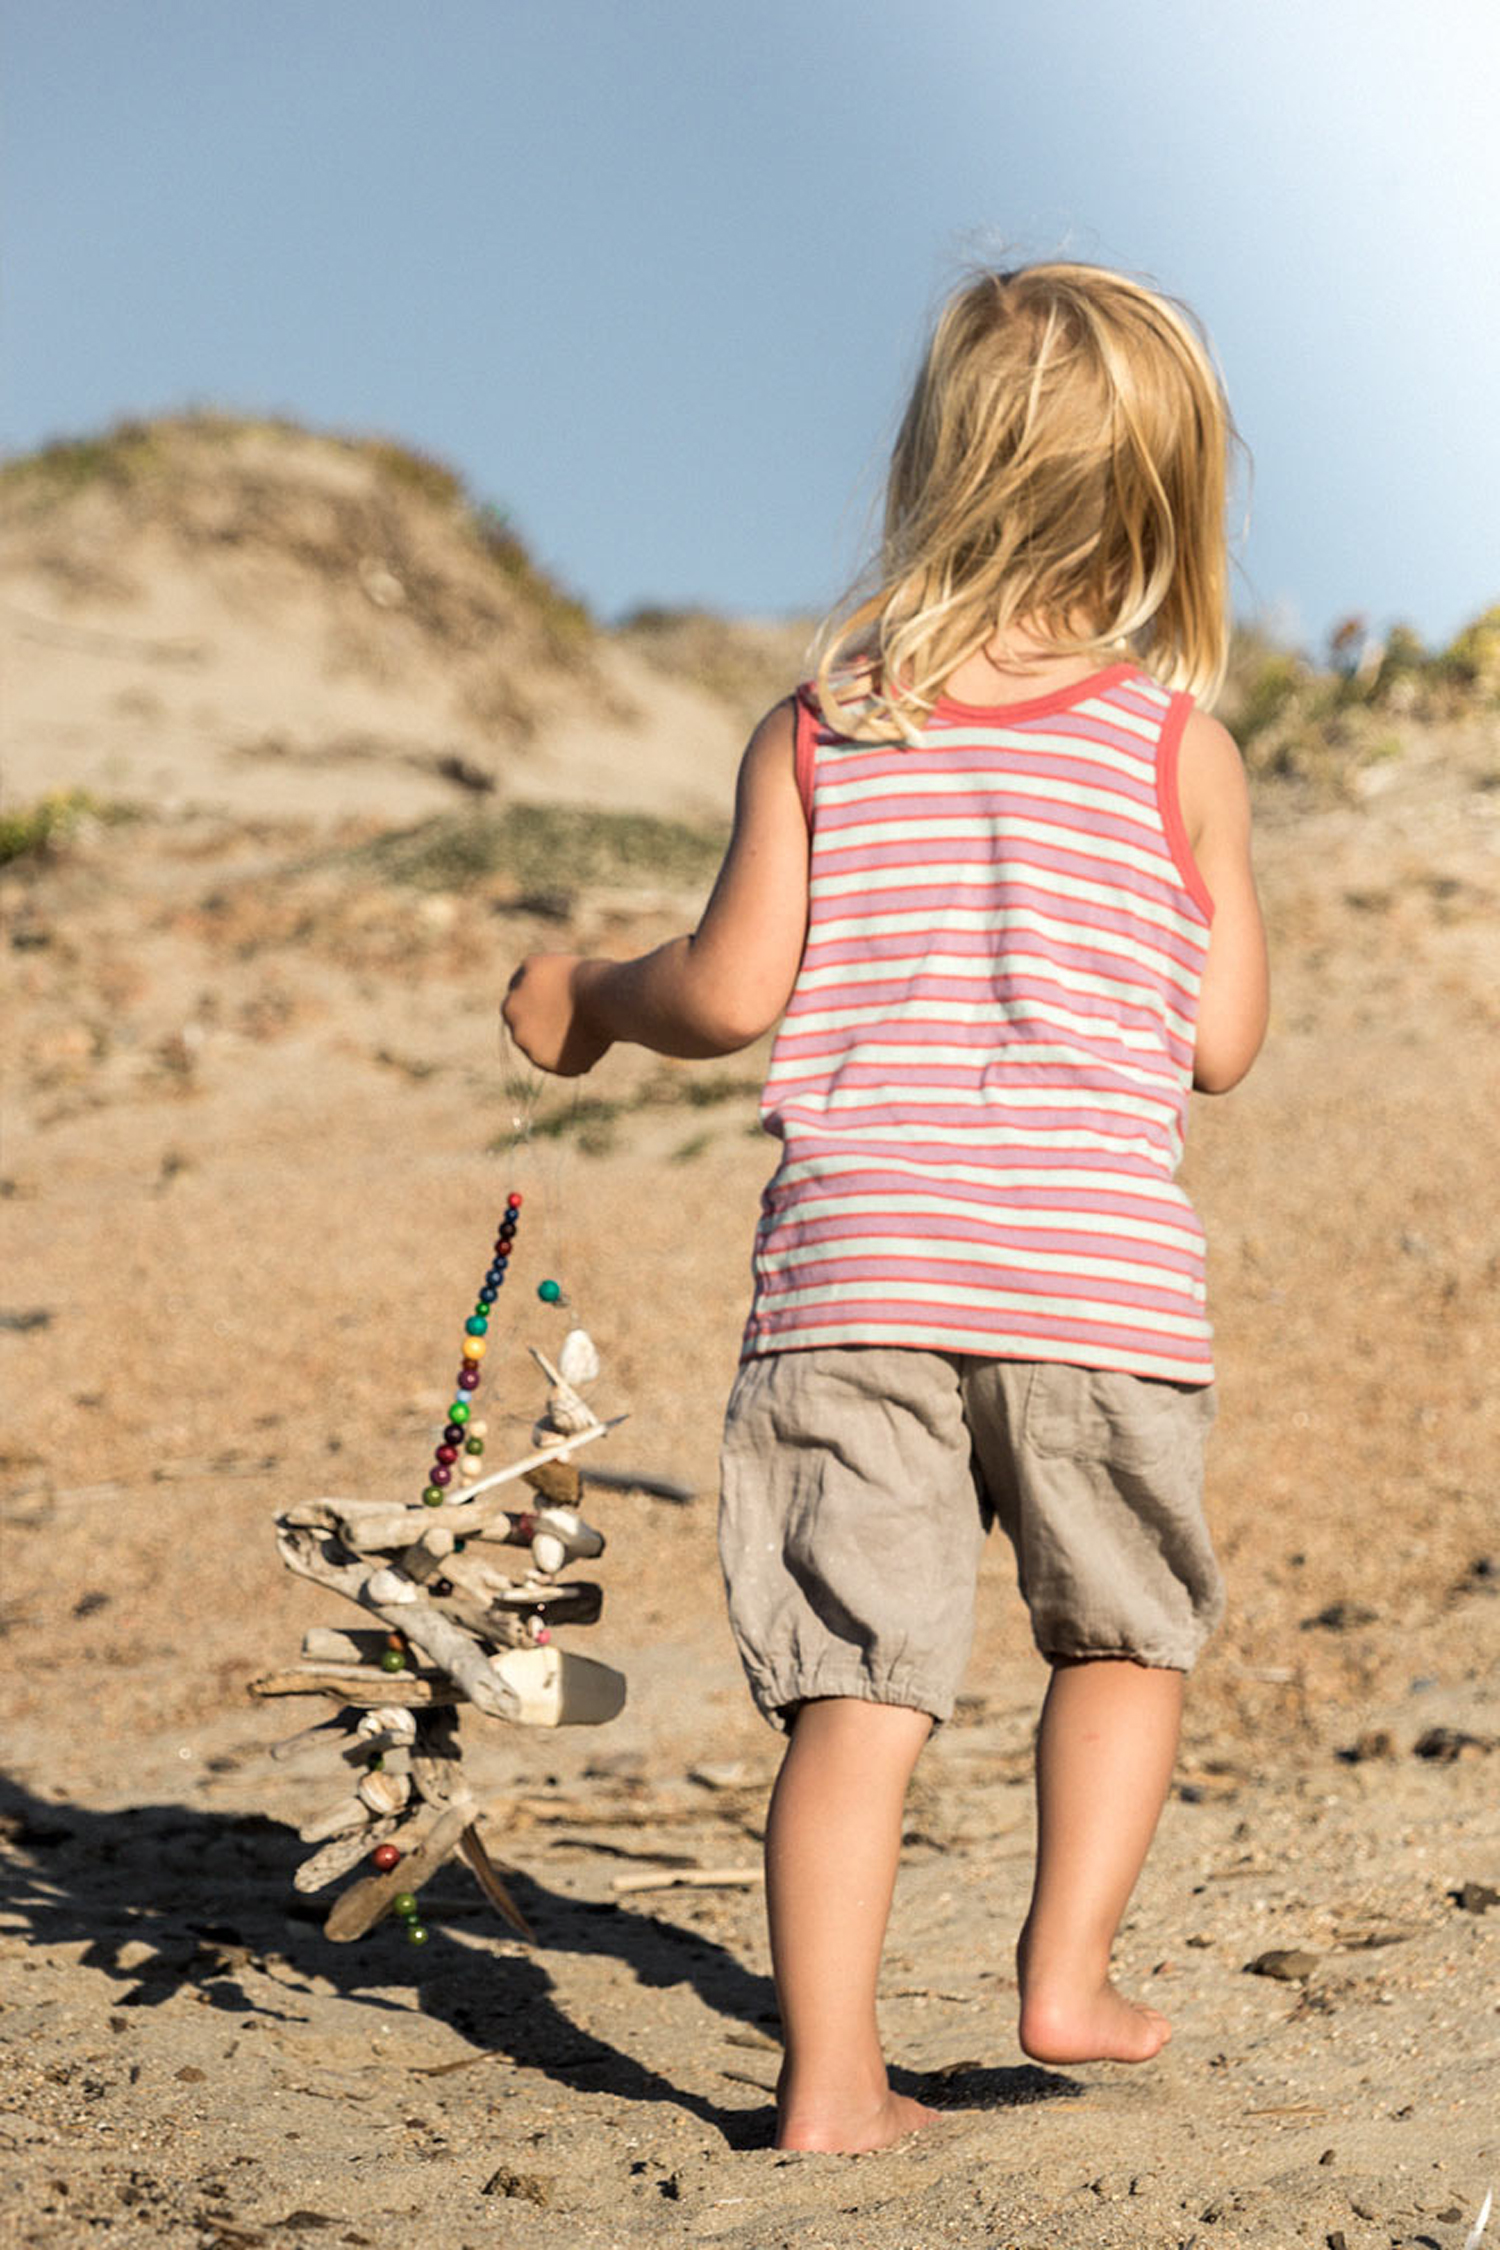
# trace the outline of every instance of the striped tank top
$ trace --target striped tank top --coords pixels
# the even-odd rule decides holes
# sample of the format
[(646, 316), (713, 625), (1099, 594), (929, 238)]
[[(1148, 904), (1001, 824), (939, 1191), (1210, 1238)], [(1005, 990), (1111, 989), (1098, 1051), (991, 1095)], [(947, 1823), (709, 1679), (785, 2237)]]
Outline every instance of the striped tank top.
[(773, 1050), (760, 1113), (782, 1154), (762, 1201), (745, 1355), (827, 1345), (885, 1344), (1121, 1370), (1193, 1384), (1213, 1379), (1200, 1224), (1176, 1179), (1190, 1088), (1197, 1000), (1213, 912), (1178, 811), (1176, 753), (1191, 704), (1126, 662), (1034, 700), (987, 710), (940, 699), (916, 744), (857, 742), (826, 727), (807, 687), (797, 697), (797, 770), (811, 832), (809, 924), (801, 966)]

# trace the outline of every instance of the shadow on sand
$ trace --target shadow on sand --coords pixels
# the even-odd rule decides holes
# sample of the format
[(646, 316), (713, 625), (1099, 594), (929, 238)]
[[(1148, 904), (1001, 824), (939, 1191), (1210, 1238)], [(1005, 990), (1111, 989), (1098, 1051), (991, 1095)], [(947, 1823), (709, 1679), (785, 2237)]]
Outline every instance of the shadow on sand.
[[(561, 1894), (521, 1873), (506, 1877), (539, 1942), (530, 1950), (504, 1931), (458, 1869), (446, 1870), (423, 1893), (433, 1942), (416, 1958), (393, 1927), (379, 1928), (355, 1947), (330, 1943), (321, 1928), (332, 1892), (309, 1899), (289, 1889), (290, 1874), (304, 1850), (290, 1826), (263, 1816), (158, 1804), (103, 1811), (51, 1804), (0, 1776), (0, 1911), (11, 1928), (44, 1945), (83, 1944), (81, 1963), (110, 1981), (113, 2008), (152, 2008), (186, 1990), (225, 2013), (301, 2019), (295, 1996), (332, 1985), (340, 1996), (377, 2012), (410, 2013), (391, 1987), (412, 1986), (426, 2015), (446, 2024), (480, 2054), (496, 2054), (574, 2090), (606, 2091), (628, 2101), (673, 2104), (709, 2125), (734, 2149), (766, 2145), (771, 2131), (770, 2111), (725, 2108), (651, 2070), (573, 2021), (558, 2004), (542, 1952), (613, 1958), (647, 1988), (689, 1984), (705, 2006), (724, 2018), (775, 2035), (779, 2023), (773, 1986), (703, 1934), (663, 1917)], [(939, 2108), (993, 2108), (1075, 2095), (1084, 2089), (1063, 2075), (1035, 2067), (989, 2068), (975, 2063), (934, 2077), (896, 2071), (892, 2083)], [(456, 1943), (449, 1933), (467, 1925), (496, 1939), (481, 1976), (474, 1942)], [(286, 1992), (289, 2006), (276, 2007), (263, 1981)]]

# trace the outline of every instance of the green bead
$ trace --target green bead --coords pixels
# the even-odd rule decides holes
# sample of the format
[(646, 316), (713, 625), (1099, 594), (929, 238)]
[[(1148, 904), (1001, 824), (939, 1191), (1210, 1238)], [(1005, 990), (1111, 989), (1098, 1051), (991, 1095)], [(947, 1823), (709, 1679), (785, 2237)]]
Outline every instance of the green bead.
[(415, 1946), (423, 1946), (428, 1942), (429, 1934), (427, 1927), (418, 1921), (411, 1921), (406, 1924), (406, 1935), (409, 1942)]
[(470, 1420), (471, 1408), (467, 1399), (459, 1398), (454, 1400), (448, 1409), (447, 1419), (462, 1424)]
[(384, 1673), (393, 1674), (402, 1671), (405, 1667), (406, 1659), (401, 1651), (389, 1648), (381, 1652), (380, 1667)]
[(480, 1301), (475, 1303), (473, 1318), (487, 1321), (492, 1307)]
[(488, 1334), (488, 1321), (481, 1313), (477, 1313), (465, 1322), (465, 1333), (472, 1337), (482, 1337)]
[(392, 1901), (392, 1911), (402, 1919), (414, 1918), (419, 1912), (417, 1897), (412, 1892), (404, 1890), (395, 1895)]
[(485, 1450), (483, 1438), (470, 1437), (465, 1440), (463, 1449), (466, 1455), (477, 1457), (482, 1456)]
[(422, 1493), (423, 1504), (428, 1507), (436, 1507), (442, 1505), (445, 1497), (443, 1490), (437, 1486), (429, 1485)]
[(554, 1279), (544, 1279), (538, 1286), (537, 1295), (543, 1303), (556, 1304), (561, 1300), (562, 1292), (560, 1284)]

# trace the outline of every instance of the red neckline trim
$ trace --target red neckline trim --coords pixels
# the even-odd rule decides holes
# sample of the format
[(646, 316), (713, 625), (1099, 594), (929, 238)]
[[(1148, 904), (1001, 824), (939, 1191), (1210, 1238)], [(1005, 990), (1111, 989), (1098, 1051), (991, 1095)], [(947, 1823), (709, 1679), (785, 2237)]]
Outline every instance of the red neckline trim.
[(1063, 709), (1115, 686), (1139, 673), (1139, 666), (1129, 661), (1122, 661), (1046, 694), (1016, 702), (990, 706), (971, 705), (941, 694), (933, 704), (932, 718), (951, 717), (995, 723), (1043, 715)]

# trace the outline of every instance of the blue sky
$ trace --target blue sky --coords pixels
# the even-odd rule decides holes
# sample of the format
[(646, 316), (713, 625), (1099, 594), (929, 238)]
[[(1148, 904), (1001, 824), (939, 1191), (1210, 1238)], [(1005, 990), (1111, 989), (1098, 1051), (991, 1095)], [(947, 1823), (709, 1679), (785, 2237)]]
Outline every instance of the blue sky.
[(1336, 618), (1407, 619), (1438, 643), (1500, 593), (1500, 8), (1481, 0), (1035, 0), (213, 0), (5, 0), (0, 12), (7, 265), (0, 441), (12, 451), (132, 415), (210, 404), (397, 436), (452, 461), (480, 496), (506, 506), (543, 561), (606, 617), (650, 601), (765, 614), (827, 604), (857, 561), (895, 419), (932, 306), (970, 259), (1065, 253), (1142, 271), (1194, 305), (1211, 331), (1255, 468), (1237, 604), (1315, 646)]

